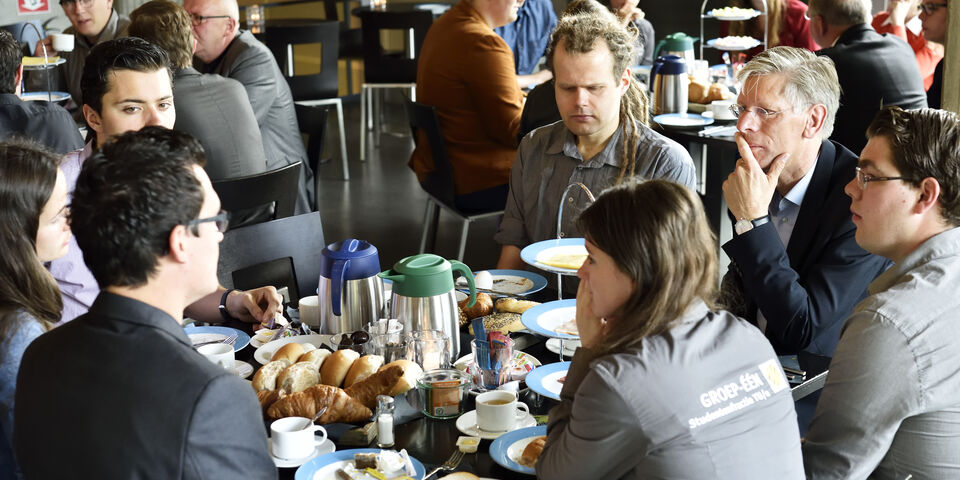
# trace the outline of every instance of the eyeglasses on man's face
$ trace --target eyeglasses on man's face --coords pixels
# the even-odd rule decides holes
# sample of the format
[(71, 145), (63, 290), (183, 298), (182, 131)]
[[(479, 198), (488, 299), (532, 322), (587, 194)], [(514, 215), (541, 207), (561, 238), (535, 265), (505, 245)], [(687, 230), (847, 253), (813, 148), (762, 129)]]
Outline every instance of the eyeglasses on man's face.
[(913, 183), (914, 179), (907, 177), (900, 176), (890, 177), (873, 176), (864, 172), (860, 167), (856, 167), (856, 176), (858, 181), (858, 185), (861, 190), (865, 189), (868, 183), (872, 182), (901, 180)]
[(917, 5), (918, 10), (920, 10), (927, 15), (931, 15), (941, 8), (947, 7), (947, 3), (921, 3)]
[(217, 228), (220, 233), (223, 233), (227, 231), (229, 224), (229, 213), (223, 209), (217, 215), (212, 217), (200, 218), (189, 221), (186, 225), (187, 227), (192, 229), (194, 235), (199, 235), (198, 226), (203, 223), (210, 222), (215, 222)]
[(752, 113), (758, 116), (760, 119), (765, 120), (771, 119), (783, 113), (785, 110), (774, 111), (761, 107), (748, 107), (738, 104), (732, 104), (729, 108), (732, 113), (735, 117), (739, 118), (746, 113)]
[[(191, 14), (192, 23), (194, 27), (199, 26), (207, 20), (211, 19), (226, 18), (230, 18), (230, 15), (222, 15), (204, 16), (193, 14)], [(91, 1), (93, 0), (86, 0)]]
[(81, 6), (86, 9), (92, 5), (94, 0), (60, 0), (59, 4), (64, 8), (74, 8), (78, 6)]

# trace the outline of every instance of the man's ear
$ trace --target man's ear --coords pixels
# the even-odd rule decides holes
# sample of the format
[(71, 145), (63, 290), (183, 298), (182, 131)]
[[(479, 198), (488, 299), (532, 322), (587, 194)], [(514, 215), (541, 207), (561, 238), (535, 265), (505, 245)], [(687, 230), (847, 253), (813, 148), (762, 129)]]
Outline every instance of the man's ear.
[(232, 39), (236, 34), (239, 28), (238, 19), (232, 18), (227, 18), (228, 22), (228, 28), (225, 34), (227, 37)]
[(22, 82), (23, 72), (23, 67), (22, 62), (18, 67), (15, 75), (14, 86), (14, 93), (19, 95), (21, 91), (20, 87)]
[(168, 237), (169, 256), (172, 261), (179, 263), (185, 263), (187, 259), (186, 244), (186, 237), (189, 233), (186, 226), (182, 225), (178, 225), (172, 229)]
[(941, 192), (941, 188), (938, 181), (932, 177), (927, 177), (920, 182), (919, 189), (919, 195), (914, 208), (915, 213), (922, 214), (933, 208), (938, 208), (937, 214), (939, 217), (939, 197)]
[(812, 105), (808, 110), (803, 132), (804, 138), (813, 138), (820, 134), (824, 127), (827, 115), (827, 107), (821, 104)]
[(631, 70), (628, 66), (624, 71), (621, 77), (620, 87), (620, 92), (621, 96), (626, 93), (632, 80)]
[(198, 42), (195, 36), (191, 36), (192, 46), (192, 48), (191, 53), (194, 54), (196, 53)]
[(83, 115), (89, 128), (93, 129), (97, 134), (99, 138), (103, 133), (103, 126), (101, 116), (93, 108), (86, 104), (84, 104), (82, 108)]

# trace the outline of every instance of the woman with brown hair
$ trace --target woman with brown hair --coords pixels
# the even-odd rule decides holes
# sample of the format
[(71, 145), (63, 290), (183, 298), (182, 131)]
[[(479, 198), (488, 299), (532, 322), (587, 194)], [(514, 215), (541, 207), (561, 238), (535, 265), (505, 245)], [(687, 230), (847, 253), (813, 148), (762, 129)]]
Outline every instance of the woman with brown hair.
[(577, 323), (583, 347), (576, 351), (561, 392), (561, 403), (550, 412), (546, 444), (536, 466), (538, 478), (556, 479), (603, 478), (672, 478), (803, 479), (799, 434), (791, 394), (773, 349), (759, 330), (729, 313), (711, 309), (717, 288), (716, 243), (697, 195), (681, 185), (659, 179), (641, 183), (628, 182), (607, 191), (579, 216), (579, 229), (585, 234), (588, 258), (578, 273), (581, 281), (577, 297)]
[(66, 254), (71, 235), (67, 220), (67, 190), (65, 177), (58, 167), (59, 158), (34, 144), (20, 143), (1, 143), (0, 148), (0, 244), (5, 252), (0, 257), (0, 424), (4, 432), (0, 440), (0, 479), (17, 478), (18, 472), (11, 445), (14, 410), (14, 396), (20, 360), (27, 346), (37, 337), (51, 328), (60, 320), (62, 301), (58, 286), (43, 264)]

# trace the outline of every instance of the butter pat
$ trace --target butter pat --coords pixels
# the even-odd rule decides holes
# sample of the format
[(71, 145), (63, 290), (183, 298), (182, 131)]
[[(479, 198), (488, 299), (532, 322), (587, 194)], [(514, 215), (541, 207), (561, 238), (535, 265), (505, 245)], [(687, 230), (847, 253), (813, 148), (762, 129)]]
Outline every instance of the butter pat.
[(466, 436), (460, 436), (457, 441), (456, 445), (458, 446), (459, 450), (465, 453), (473, 453), (477, 452), (480, 441), (480, 437)]

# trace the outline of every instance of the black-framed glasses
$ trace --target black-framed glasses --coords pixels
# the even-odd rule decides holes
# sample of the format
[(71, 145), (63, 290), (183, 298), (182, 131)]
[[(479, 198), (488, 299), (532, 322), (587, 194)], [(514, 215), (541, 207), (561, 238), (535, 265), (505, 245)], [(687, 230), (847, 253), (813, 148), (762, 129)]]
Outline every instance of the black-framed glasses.
[(749, 108), (739, 104), (733, 104), (729, 107), (733, 115), (738, 118), (745, 113), (749, 112), (757, 115), (764, 120), (771, 119), (784, 112), (784, 110), (777, 111), (766, 109), (762, 107), (749, 107)]
[(199, 224), (210, 222), (215, 222), (217, 228), (219, 232), (223, 233), (227, 231), (229, 224), (229, 211), (221, 210), (216, 216), (204, 218), (200, 218), (189, 221), (186, 225), (189, 228), (191, 228), (195, 235), (199, 235), (198, 228)]
[(918, 10), (920, 10), (927, 15), (931, 15), (936, 12), (939, 8), (947, 7), (947, 3), (921, 3), (917, 5)]
[(885, 177), (875, 176), (865, 173), (860, 167), (856, 167), (856, 175), (859, 187), (862, 190), (866, 189), (867, 183), (879, 181), (889, 181), (900, 180), (910, 182), (916, 181), (909, 177), (898, 176), (892, 177)]
[(60, 0), (59, 3), (61, 7), (65, 7), (69, 6), (74, 7), (78, 5), (88, 9), (92, 4), (94, 0)]
[[(204, 16), (193, 14), (191, 14), (192, 23), (195, 27), (200, 25), (209, 19), (230, 18), (230, 15), (222, 15)], [(92, 1), (88, 0), (86, 1)]]

